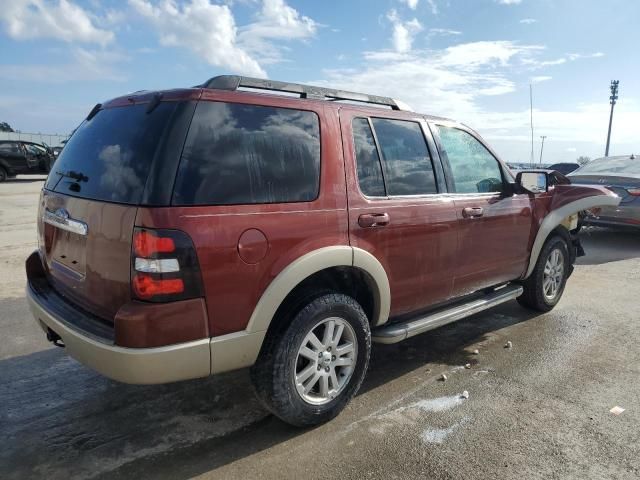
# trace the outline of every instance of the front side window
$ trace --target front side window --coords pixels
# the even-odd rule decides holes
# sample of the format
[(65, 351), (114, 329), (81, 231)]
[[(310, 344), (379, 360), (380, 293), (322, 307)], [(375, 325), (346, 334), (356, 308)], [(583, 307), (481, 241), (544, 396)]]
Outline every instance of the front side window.
[(198, 104), (189, 130), (175, 184), (173, 201), (174, 205), (217, 205), (306, 202), (316, 199), (319, 191), (320, 167), (320, 138), (318, 117), (314, 112), (262, 106), (203, 101)]
[(438, 126), (442, 155), (449, 164), (456, 193), (481, 193), (502, 192), (503, 186), (501, 169), (497, 160), (477, 139), (465, 131), (452, 127)]

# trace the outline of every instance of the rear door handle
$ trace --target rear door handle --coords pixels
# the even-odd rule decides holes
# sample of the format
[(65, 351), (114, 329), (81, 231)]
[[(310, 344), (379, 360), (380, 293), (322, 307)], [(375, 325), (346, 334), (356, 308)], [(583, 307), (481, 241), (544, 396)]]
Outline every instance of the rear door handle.
[(359, 226), (363, 228), (368, 228), (375, 227), (384, 226), (388, 224), (390, 220), (388, 213), (374, 213), (372, 214), (363, 214), (359, 216), (358, 221)]
[(464, 218), (475, 218), (482, 217), (484, 213), (483, 208), (481, 207), (465, 207), (462, 212)]

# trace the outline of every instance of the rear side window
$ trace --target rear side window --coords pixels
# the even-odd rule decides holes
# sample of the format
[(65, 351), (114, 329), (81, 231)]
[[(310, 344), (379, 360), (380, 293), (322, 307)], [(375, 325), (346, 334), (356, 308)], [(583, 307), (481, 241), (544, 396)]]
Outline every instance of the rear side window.
[(199, 102), (185, 144), (174, 191), (173, 205), (220, 205), (297, 202), (312, 201), (318, 197), (320, 172), (320, 137), (318, 116), (313, 112), (271, 107), (217, 102)]
[(139, 204), (141, 200), (148, 175), (160, 141), (171, 116), (176, 108), (177, 102), (161, 102), (151, 113), (146, 113), (147, 104), (108, 108), (101, 110), (90, 120), (83, 122), (73, 134), (57, 159), (44, 188), (82, 198), (129, 204)]
[(19, 153), (19, 149), (16, 143), (0, 143), (0, 152), (11, 153)]
[(416, 195), (438, 193), (431, 159), (421, 127), (417, 122), (376, 118), (372, 120), (382, 154), (384, 173), (387, 189), (389, 195)]
[[(432, 194), (438, 192), (431, 157), (420, 124), (414, 121), (377, 118), (370, 119), (376, 136), (371, 133), (367, 119), (357, 118), (353, 120), (354, 141), (359, 182), (362, 192), (367, 195), (377, 196), (386, 195), (395, 196)], [(381, 158), (382, 170), (381, 174), (375, 163)], [(375, 137), (380, 151), (376, 150)]]

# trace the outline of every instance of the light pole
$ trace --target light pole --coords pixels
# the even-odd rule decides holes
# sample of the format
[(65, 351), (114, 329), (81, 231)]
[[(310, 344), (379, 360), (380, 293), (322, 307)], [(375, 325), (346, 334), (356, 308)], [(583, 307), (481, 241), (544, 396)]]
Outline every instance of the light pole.
[(606, 145), (605, 154), (606, 158), (609, 154), (610, 139), (612, 126), (612, 122), (614, 107), (618, 98), (618, 90), (619, 82), (620, 81), (616, 80), (611, 81), (610, 89), (611, 93), (610, 100), (611, 107), (609, 124)]
[(533, 115), (533, 108), (532, 89), (532, 85), (530, 82), (530, 117), (531, 139), (531, 148), (530, 163), (532, 169), (534, 165), (534, 138)]
[(543, 155), (543, 151), (545, 139), (548, 137), (545, 135), (540, 136), (540, 137), (542, 141), (540, 153), (540, 158), (539, 163), (541, 166)]

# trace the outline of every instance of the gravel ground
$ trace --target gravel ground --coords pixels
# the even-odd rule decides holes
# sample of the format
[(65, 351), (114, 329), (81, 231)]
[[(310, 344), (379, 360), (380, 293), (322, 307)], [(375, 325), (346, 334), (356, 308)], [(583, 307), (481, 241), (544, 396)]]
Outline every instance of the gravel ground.
[[(640, 233), (589, 229), (583, 233), (587, 256), (581, 259), (557, 308), (544, 316), (523, 310), (514, 302), (394, 346), (375, 345), (370, 371), (360, 394), (336, 420), (314, 429), (296, 430), (267, 414), (253, 397), (246, 370), (207, 379), (160, 386), (129, 386), (107, 380), (67, 357), (62, 350), (49, 345), (29, 315), (23, 293), (24, 285), (23, 260), (36, 247), (34, 220), (41, 177), (24, 177), (0, 185), (0, 335), (0, 479), (141, 478), (365, 478), (504, 479), (559, 478), (640, 478), (640, 338), (638, 298), (640, 291)], [(626, 410), (617, 417), (608, 410), (618, 405)], [(446, 382), (438, 380), (443, 372), (449, 377)]]

